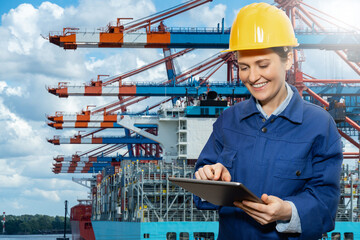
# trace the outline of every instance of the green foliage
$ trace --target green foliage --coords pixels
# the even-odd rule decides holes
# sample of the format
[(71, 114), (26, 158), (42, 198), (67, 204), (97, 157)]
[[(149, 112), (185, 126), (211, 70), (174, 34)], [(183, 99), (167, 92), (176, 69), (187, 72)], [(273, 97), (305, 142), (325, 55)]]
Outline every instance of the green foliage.
[[(55, 217), (44, 215), (35, 214), (37, 215), (23, 215), (19, 216), (9, 215), (6, 216), (6, 234), (32, 234), (53, 233), (62, 233), (64, 229), (64, 217), (58, 216)], [(66, 223), (67, 227), (66, 228), (69, 232), (70, 228), (70, 221), (67, 217)]]

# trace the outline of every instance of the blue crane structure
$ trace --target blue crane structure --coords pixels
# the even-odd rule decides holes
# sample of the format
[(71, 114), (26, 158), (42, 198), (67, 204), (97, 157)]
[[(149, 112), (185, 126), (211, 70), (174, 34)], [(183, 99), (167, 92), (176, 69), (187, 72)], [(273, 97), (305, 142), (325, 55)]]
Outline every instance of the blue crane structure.
[[(48, 87), (49, 92), (60, 97), (81, 96), (117, 96), (118, 101), (70, 116), (59, 114), (47, 117), (50, 121), (49, 126), (61, 129), (68, 127), (75, 128), (94, 128), (98, 130), (65, 138), (55, 137), (47, 141), (56, 144), (104, 144), (81, 155), (75, 154), (71, 157), (56, 157), (53, 172), (78, 172), (76, 166), (84, 166), (81, 172), (88, 173), (96, 172), (105, 166), (117, 164), (123, 159), (145, 161), (158, 160), (162, 150), (158, 143), (120, 125), (116, 121), (130, 114), (151, 116), (150, 111), (169, 101), (175, 102), (179, 97), (186, 97), (188, 106), (191, 100), (203, 97), (211, 92), (215, 92), (223, 97), (230, 105), (247, 98), (250, 94), (239, 78), (237, 62), (233, 53), (219, 53), (181, 73), (176, 72), (173, 60), (197, 48), (226, 49), (228, 46), (230, 29), (224, 27), (224, 20), (214, 28), (166, 27), (163, 22), (168, 18), (212, 1), (213, 0), (192, 0), (141, 19), (122, 24), (122, 18), (118, 18), (116, 25), (110, 25), (96, 33), (83, 32), (76, 28), (64, 28), (63, 33), (50, 33), (48, 41), (65, 49), (75, 49), (83, 47), (163, 48), (164, 58), (137, 69), (112, 77), (99, 75), (97, 79), (81, 86), (75, 86), (68, 83), (60, 83), (54, 87)], [(360, 144), (351, 137), (359, 136), (360, 108), (360, 79), (317, 79), (301, 71), (302, 49), (321, 49), (333, 51), (350, 66), (356, 74), (360, 76), (360, 29), (347, 24), (343, 27), (335, 24), (331, 30), (321, 25), (319, 19), (330, 24), (337, 20), (299, 0), (275, 0), (276, 5), (285, 11), (291, 19), (300, 46), (294, 49), (294, 67), (289, 71), (287, 81), (295, 86), (306, 100), (319, 104), (328, 110), (337, 122), (340, 134), (358, 149)], [(131, 77), (160, 64), (165, 64), (167, 71), (167, 77), (157, 83), (143, 82), (131, 82)], [(128, 113), (127, 107), (154, 96), (162, 96), (163, 100), (135, 113)], [(119, 137), (97, 136), (95, 134), (109, 128), (126, 129)], [(227, 71), (226, 81), (222, 82), (209, 81), (217, 70), (226, 65)], [(210, 107), (201, 107), (189, 106), (187, 112), (188, 116), (201, 114), (201, 108), (216, 111)], [(157, 134), (157, 126), (150, 123), (139, 126), (139, 129)], [(120, 149), (127, 149), (126, 153), (112, 157), (109, 155), (115, 153)], [(359, 154), (345, 154), (344, 155), (359, 159)], [(297, 28), (299, 22), (306, 24), (306, 28)], [(171, 52), (175, 48), (186, 48), (176, 53)], [(316, 11), (310, 13), (308, 9)]]

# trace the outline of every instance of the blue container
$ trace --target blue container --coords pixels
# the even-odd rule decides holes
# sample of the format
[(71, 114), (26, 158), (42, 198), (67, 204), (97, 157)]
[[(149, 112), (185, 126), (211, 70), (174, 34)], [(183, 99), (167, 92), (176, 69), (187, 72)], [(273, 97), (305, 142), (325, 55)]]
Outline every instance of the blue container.
[(115, 173), (115, 167), (113, 166), (107, 166), (104, 168), (105, 172), (105, 176), (110, 175), (116, 174)]

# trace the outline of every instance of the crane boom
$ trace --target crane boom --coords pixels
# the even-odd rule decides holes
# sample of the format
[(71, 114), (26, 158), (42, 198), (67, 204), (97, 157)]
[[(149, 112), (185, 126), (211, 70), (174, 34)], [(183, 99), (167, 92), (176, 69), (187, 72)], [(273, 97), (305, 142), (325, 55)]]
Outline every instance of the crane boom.
[(151, 25), (162, 21), (166, 19), (187, 11), (204, 4), (208, 2), (212, 2), (212, 0), (191, 0), (168, 9), (140, 19), (133, 21), (123, 25), (124, 32), (130, 31), (134, 31), (142, 28), (146, 28), (150, 30)]

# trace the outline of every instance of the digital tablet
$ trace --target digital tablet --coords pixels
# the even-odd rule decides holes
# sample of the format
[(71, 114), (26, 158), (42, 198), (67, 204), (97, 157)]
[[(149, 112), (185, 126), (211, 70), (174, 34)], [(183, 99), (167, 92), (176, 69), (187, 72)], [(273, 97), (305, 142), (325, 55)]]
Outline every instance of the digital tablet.
[(183, 178), (168, 177), (169, 181), (181, 187), (199, 197), (213, 204), (221, 206), (234, 206), (232, 202), (237, 201), (247, 200), (255, 202), (262, 203), (264, 202), (254, 194), (241, 183), (237, 182), (231, 182), (208, 180), (202, 180)]

